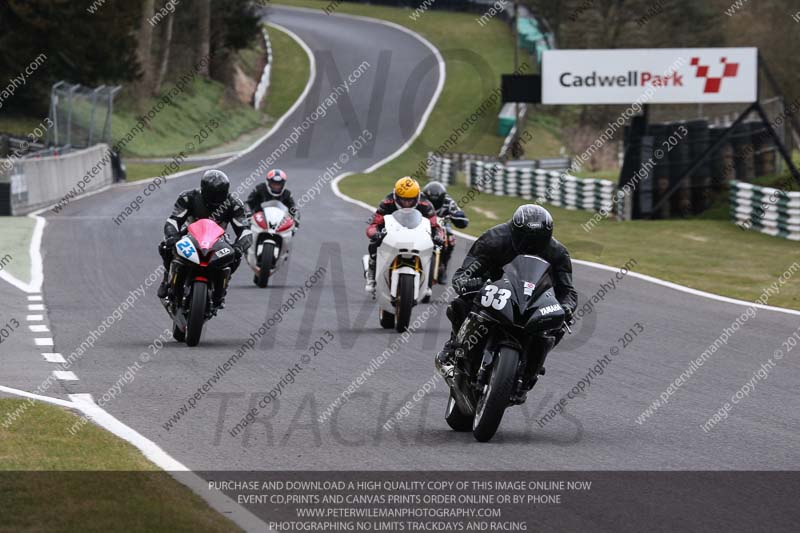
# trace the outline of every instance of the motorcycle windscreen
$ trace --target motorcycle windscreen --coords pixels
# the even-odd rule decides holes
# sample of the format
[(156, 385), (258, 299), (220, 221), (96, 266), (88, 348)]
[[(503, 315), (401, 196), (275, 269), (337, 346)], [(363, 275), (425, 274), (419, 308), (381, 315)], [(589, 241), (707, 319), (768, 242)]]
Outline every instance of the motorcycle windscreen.
[[(504, 277), (508, 279), (513, 287), (519, 303), (519, 310), (520, 318), (523, 323), (529, 323), (531, 319), (535, 319), (535, 313), (541, 307), (550, 305), (550, 300), (554, 298), (551, 271), (551, 266), (549, 262), (535, 255), (520, 255), (504, 267)], [(549, 292), (550, 297), (546, 297)]]
[(535, 310), (530, 309), (531, 300), (537, 286), (541, 286), (549, 283), (549, 263), (535, 256), (528, 255), (517, 257), (503, 268), (503, 276), (499, 279), (486, 284), (482, 289), (478, 300), (481, 306), (491, 315), (502, 322), (521, 327), (525, 325)]
[(535, 333), (557, 328), (561, 326), (564, 320), (564, 312), (554, 294), (551, 272), (551, 265), (545, 260), (537, 256), (529, 255), (523, 255), (516, 258), (504, 268), (504, 277), (513, 286), (520, 303), (518, 314), (522, 315), (517, 319), (524, 323), (526, 332)]
[(203, 253), (204, 254), (208, 252), (220, 238), (225, 233), (224, 229), (211, 219), (201, 219), (188, 226), (188, 233), (193, 237)]
[(393, 218), (402, 226), (409, 229), (414, 229), (419, 226), (422, 221), (422, 215), (416, 208), (402, 208), (404, 209), (399, 209), (392, 214)]
[(278, 208), (287, 213), (289, 211), (287, 206), (281, 202), (277, 200), (272, 200), (261, 203), (261, 209), (264, 210), (270, 207)]

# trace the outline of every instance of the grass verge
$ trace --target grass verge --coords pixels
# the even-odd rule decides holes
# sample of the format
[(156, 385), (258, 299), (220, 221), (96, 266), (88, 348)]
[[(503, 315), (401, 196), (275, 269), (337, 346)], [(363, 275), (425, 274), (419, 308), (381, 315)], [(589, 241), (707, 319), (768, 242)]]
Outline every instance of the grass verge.
[(273, 65), (271, 73), (271, 83), (265, 99), (265, 110), (268, 115), (276, 119), (284, 115), (302, 93), (308, 81), (310, 74), (310, 65), (306, 53), (296, 41), (286, 33), (270, 25), (268, 30), (273, 50)]
[[(190, 155), (204, 151), (234, 140), (240, 135), (266, 124), (266, 116), (250, 107), (235, 101), (227, 95), (223, 85), (215, 81), (197, 78), (185, 91), (172, 99), (171, 104), (164, 107), (149, 122), (144, 132), (133, 136), (132, 140), (125, 145), (122, 155), (130, 157), (170, 157), (181, 152)], [(159, 98), (151, 98), (137, 105), (123, 99), (114, 114), (113, 127), (113, 136), (116, 142), (135, 128), (140, 116), (144, 115), (159, 102)], [(169, 92), (173, 86), (167, 83), (164, 93)]]
[[(0, 531), (110, 531), (122, 529), (133, 531), (239, 531), (235, 525), (208, 507), (203, 500), (148, 461), (132, 446), (93, 424), (85, 425), (74, 437), (68, 431), (79, 418), (71, 412), (36, 401), (26, 412), (24, 420), (12, 425), (10, 429), (0, 428), (0, 499), (3, 510)], [(0, 399), (0, 411), (8, 413), (27, 401), (14, 399)]]
[[(556, 237), (570, 247), (573, 257), (613, 265), (622, 265), (631, 258), (638, 260), (637, 271), (698, 289), (746, 300), (754, 300), (797, 258), (797, 243), (742, 230), (727, 220), (695, 218), (681, 220), (620, 222), (605, 220), (588, 233), (580, 227), (592, 217), (592, 212), (567, 210), (547, 205), (556, 220)], [(447, 63), (447, 79), (443, 93), (421, 137), (407, 152), (375, 173), (354, 175), (341, 181), (340, 188), (345, 194), (376, 205), (389, 190), (397, 177), (414, 172), (427, 151), (425, 144), (432, 146), (440, 144), (482, 100), (479, 79), (474, 70), (466, 66), (455, 57), (451, 50), (465, 50), (484, 58), (493, 68), (496, 83), (500, 74), (512, 71), (513, 43), (506, 27), (499, 20), (480, 28), (472, 16), (445, 12), (428, 12), (416, 21), (410, 20), (407, 9), (345, 4), (339, 4), (337, 11), (390, 20), (420, 33), (440, 49)], [(509, 218), (522, 199), (481, 194), (465, 208), (471, 219), (468, 233), (478, 235), (489, 227)], [(496, 154), (497, 138), (492, 138), (497, 113), (488, 113), (475, 127), (472, 133), (481, 137), (478, 141), (466, 139), (451, 150)], [(768, 303), (800, 310), (800, 284), (788, 284)], [(532, 120), (527, 123), (554, 144), (557, 138), (550, 125)], [(323, 1), (301, 0), (290, 4), (321, 9), (327, 4)], [(464, 186), (452, 186), (452, 193), (457, 199), (468, 191)], [(598, 173), (581, 176), (613, 178)], [(535, 151), (526, 156), (535, 157)]]
[(0, 218), (0, 266), (0, 270), (4, 270), (23, 282), (30, 282), (30, 265), (29, 248), (36, 220), (26, 216), (5, 216)]

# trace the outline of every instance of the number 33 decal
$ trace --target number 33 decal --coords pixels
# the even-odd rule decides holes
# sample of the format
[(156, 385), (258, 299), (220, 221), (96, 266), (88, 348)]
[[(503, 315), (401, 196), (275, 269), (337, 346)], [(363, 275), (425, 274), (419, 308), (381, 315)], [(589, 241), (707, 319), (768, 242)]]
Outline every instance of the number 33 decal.
[(507, 289), (498, 289), (498, 287), (493, 285), (487, 285), (484, 290), (485, 292), (481, 299), (481, 304), (485, 307), (491, 307), (498, 310), (502, 310), (506, 305), (511, 295), (511, 291)]

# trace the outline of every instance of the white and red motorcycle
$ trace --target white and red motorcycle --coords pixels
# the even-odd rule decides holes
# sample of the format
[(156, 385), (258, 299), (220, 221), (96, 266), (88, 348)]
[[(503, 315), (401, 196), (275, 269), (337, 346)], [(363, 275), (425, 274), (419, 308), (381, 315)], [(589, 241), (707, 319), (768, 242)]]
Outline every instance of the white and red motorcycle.
[[(375, 296), (379, 306), (379, 323), (385, 329), (395, 328), (398, 332), (405, 332), (410, 322), (412, 308), (427, 295), (431, 261), (434, 246), (431, 234), (431, 224), (416, 208), (400, 209), (385, 217), (384, 224), (386, 234), (377, 250)], [(369, 255), (364, 255), (363, 262), (365, 276), (369, 265)]]
[(288, 258), (291, 248), (291, 242), (296, 230), (295, 222), (287, 207), (281, 201), (271, 200), (261, 204), (261, 209), (253, 214), (251, 221), (251, 228), (254, 244), (249, 249), (247, 255), (247, 261), (254, 272), (254, 283), (260, 288), (268, 287), (269, 279)]

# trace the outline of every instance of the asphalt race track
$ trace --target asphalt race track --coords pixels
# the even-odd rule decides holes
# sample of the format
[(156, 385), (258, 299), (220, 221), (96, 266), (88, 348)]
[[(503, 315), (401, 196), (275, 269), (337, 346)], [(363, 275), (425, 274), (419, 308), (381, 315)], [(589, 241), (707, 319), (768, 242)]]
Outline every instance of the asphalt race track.
[[(451, 432), (443, 418), (447, 391), (442, 380), (389, 431), (382, 427), (434, 375), (433, 356), (448, 334), (443, 305), (328, 419), (318, 421), (328, 407), (399, 335), (379, 328), (376, 305), (364, 295), (360, 262), (367, 243), (364, 232), (368, 211), (338, 198), (327, 184), (304, 208), (292, 258), (267, 289), (256, 289), (246, 264), (235, 275), (224, 312), (208, 323), (201, 345), (192, 349), (171, 341), (144, 363), (104, 408), (193, 470), (789, 470), (800, 464), (800, 412), (797, 397), (800, 349), (787, 355), (724, 420), (707, 433), (699, 427), (740, 389), (798, 327), (797, 315), (759, 309), (650, 419), (639, 425), (635, 419), (744, 311), (746, 307), (696, 296), (628, 276), (621, 279), (548, 360), (547, 373), (524, 405), (509, 410), (494, 441), (482, 446), (471, 435)], [(306, 100), (259, 148), (223, 167), (236, 187), (332, 92), (334, 70), (344, 78), (366, 60), (371, 66), (352, 86), (347, 101), (329, 109), (275, 165), (287, 171), (296, 198), (308, 190), (366, 127), (374, 134), (375, 145), (342, 165), (342, 171), (361, 171), (392, 154), (412, 135), (440, 81), (430, 49), (408, 33), (374, 22), (272, 7), (269, 19), (295, 32), (316, 55), (318, 73)], [(169, 181), (121, 226), (111, 222), (143, 189), (145, 183), (121, 187), (74, 201), (57, 216), (48, 210), (43, 246), (45, 272), (44, 295), (57, 351), (69, 355), (161, 264), (156, 248), (166, 218), (179, 191), (199, 185), (199, 173)], [(170, 324), (151, 286), (72, 368), (80, 380), (60, 383), (49, 394), (65, 398), (72, 393), (102, 398)], [(276, 325), (167, 430), (164, 425), (243, 343), (291, 298), (294, 304)], [(569, 400), (565, 412), (539, 427), (538, 421), (613, 348), (619, 352), (582, 395)], [(299, 362), (303, 368), (245, 430), (232, 437), (229, 431)], [(583, 304), (615, 273), (576, 264), (575, 281)], [(402, 98), (411, 71), (424, 62), (433, 67), (423, 71), (413, 105)], [(16, 373), (14, 383), (34, 385), (46, 377), (41, 364), (31, 364), (27, 378)], [(306, 365), (301, 358), (328, 331), (335, 338)], [(292, 297), (321, 266), (325, 276), (298, 298)], [(630, 329), (643, 329), (624, 349), (619, 340)], [(385, 86), (382, 100), (372, 101), (376, 82)], [(468, 243), (461, 239), (458, 261)]]

